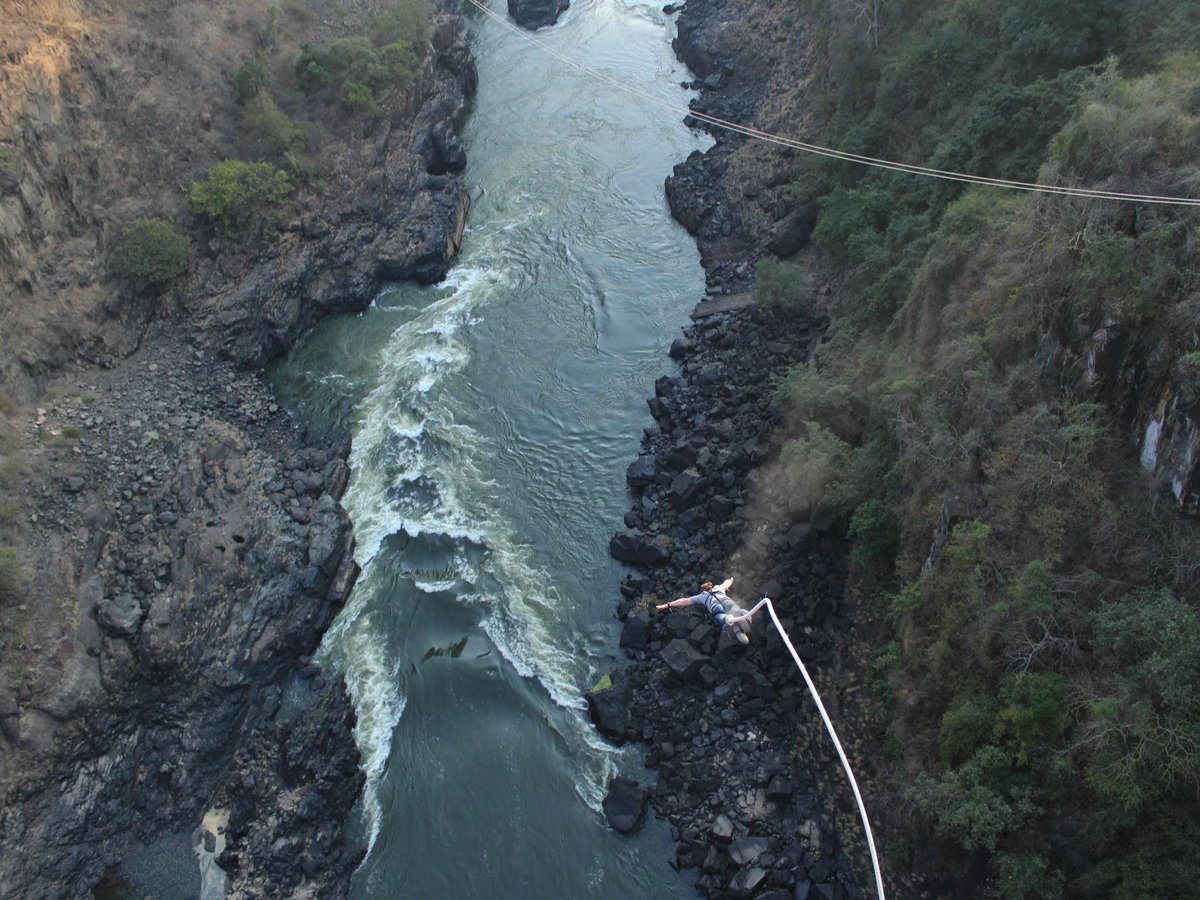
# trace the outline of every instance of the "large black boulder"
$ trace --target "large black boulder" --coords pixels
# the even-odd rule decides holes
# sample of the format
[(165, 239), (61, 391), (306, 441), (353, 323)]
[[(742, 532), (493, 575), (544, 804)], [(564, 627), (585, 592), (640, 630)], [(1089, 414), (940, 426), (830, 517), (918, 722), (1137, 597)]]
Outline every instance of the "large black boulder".
[(639, 824), (643, 815), (647, 797), (646, 791), (634, 781), (623, 776), (617, 776), (610, 781), (608, 793), (602, 803), (602, 807), (611, 827), (618, 831), (625, 833), (633, 831)]
[(626, 476), (627, 484), (634, 489), (654, 483), (657, 473), (657, 468), (653, 457), (647, 456), (641, 456), (628, 466)]
[(629, 534), (617, 534), (610, 541), (610, 555), (618, 561), (635, 565), (661, 565), (666, 563), (671, 556), (659, 542), (646, 540)]
[(555, 24), (559, 16), (569, 5), (568, 0), (508, 0), (508, 10), (511, 17), (521, 26), (529, 30), (535, 30), (542, 27)]
[(645, 649), (649, 639), (649, 622), (646, 616), (640, 613), (630, 613), (625, 620), (619, 643), (619, 647), (631, 649)]
[(676, 638), (667, 645), (662, 652), (662, 659), (674, 676), (683, 681), (690, 681), (695, 679), (700, 669), (707, 661), (707, 657), (697, 651), (687, 640)]
[(611, 686), (588, 693), (586, 698), (590, 718), (597, 730), (605, 737), (617, 744), (623, 743), (629, 717), (628, 696), (623, 684), (615, 681)]
[(790, 257), (808, 244), (817, 220), (817, 209), (811, 205), (805, 204), (796, 208), (783, 218), (775, 227), (768, 249), (781, 259)]

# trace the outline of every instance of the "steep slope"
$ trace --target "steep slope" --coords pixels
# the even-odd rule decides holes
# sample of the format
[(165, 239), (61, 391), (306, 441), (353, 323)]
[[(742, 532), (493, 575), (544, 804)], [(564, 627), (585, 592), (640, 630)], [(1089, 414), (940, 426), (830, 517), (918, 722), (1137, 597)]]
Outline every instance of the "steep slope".
[[(360, 850), (346, 845), (341, 827), (362, 786), (345, 689), (308, 659), (356, 577), (350, 524), (337, 501), (346, 482), (345, 446), (316, 443), (287, 420), (252, 370), (288, 347), (318, 317), (367, 305), (384, 277), (440, 278), (458, 248), (468, 203), (455, 174), (465, 163), (456, 135), (476, 75), (454, 17), (413, 4), (74, 3), (45, 1), (9, 4), (0, 25), (4, 87), (0, 95), (0, 385), (0, 475), (7, 495), (0, 521), (0, 847), (6, 889), (21, 895), (87, 896), (106, 869), (163, 834), (189, 834), (210, 806), (228, 812), (228, 845), (220, 858), (235, 896), (344, 892)], [(224, 221), (197, 200), (197, 187), (225, 171), (264, 173), (287, 190)], [(148, 218), (192, 248), (180, 267), (154, 252), (125, 259), (128, 227)], [(304, 53), (331, 66), (324, 82), (302, 88), (295, 64)], [(252, 182), (240, 181), (232, 200), (255, 199)]]
[[(765, 143), (730, 136), (682, 166), (668, 189), (685, 225), (699, 237), (713, 293), (746, 291), (756, 257), (753, 292), (780, 315), (829, 317), (828, 331), (776, 387), (777, 455), (754, 475), (738, 552), (703, 545), (699, 565), (727, 565), (748, 584), (804, 585), (800, 565), (776, 576), (785, 536), (830, 530), (851, 539), (849, 583), (839, 611), (854, 624), (837, 642), (838, 671), (820, 676), (840, 707), (888, 854), (890, 884), (900, 893), (965, 896), (1163, 896), (1187, 893), (1193, 868), (1197, 728), (1195, 646), (1200, 627), (1193, 571), (1200, 540), (1193, 518), (1197, 452), (1195, 208), (991, 192), (805, 157)], [(1194, 3), (803, 3), (792, 6), (691, 0), (680, 17), (681, 49), (702, 80), (698, 109), (789, 136), (879, 157), (1021, 180), (1157, 195), (1195, 196), (1197, 66)]]

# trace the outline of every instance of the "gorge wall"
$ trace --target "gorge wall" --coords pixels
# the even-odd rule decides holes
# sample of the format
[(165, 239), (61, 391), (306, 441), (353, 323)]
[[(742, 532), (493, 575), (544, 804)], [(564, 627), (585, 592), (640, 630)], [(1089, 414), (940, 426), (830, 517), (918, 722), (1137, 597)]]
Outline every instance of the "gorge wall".
[[(228, 811), (227, 845), (221, 857), (233, 896), (344, 892), (361, 850), (346, 845), (341, 827), (362, 786), (345, 688), (309, 661), (321, 635), (355, 581), (354, 536), (338, 501), (346, 483), (345, 446), (315, 443), (288, 420), (254, 373), (324, 315), (365, 307), (384, 278), (438, 280), (457, 251), (469, 203), (455, 175), (466, 162), (456, 137), (476, 75), (455, 17), (437, 12), (417, 47), (415, 70), (402, 88), (382, 94), (371, 116), (354, 118), (333, 103), (307, 125), (308, 160), (289, 213), (246, 241), (193, 222), (184, 201), (188, 183), (240, 148), (245, 120), (233, 98), (235, 75), (247, 59), (265, 59), (275, 85), (287, 84), (300, 42), (322, 45), (372, 28), (386, 3), (184, 4), (169, 2), (98, 5), (48, 1), (17, 3), (0, 24), (3, 88), (0, 104), (0, 382), (4, 391), (5, 572), (0, 660), (0, 846), (5, 884), (19, 895), (83, 896), (131, 850), (166, 833), (188, 833), (210, 807)], [(148, 215), (170, 220), (191, 237), (194, 250), (186, 274), (164, 290), (137, 290), (117, 277), (110, 262), (125, 228)]]

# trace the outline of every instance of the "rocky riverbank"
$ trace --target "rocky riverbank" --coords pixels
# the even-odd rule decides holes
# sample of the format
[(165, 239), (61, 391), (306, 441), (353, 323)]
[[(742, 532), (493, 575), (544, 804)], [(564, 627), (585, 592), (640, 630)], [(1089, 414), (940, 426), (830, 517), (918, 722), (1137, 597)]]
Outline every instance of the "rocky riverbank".
[[(781, 519), (773, 508), (768, 464), (779, 452), (773, 385), (788, 367), (806, 358), (821, 329), (819, 321), (771, 313), (746, 302), (755, 259), (766, 248), (787, 257), (807, 244), (812, 211), (780, 193), (791, 163), (784, 154), (759, 154), (756, 166), (734, 161), (743, 139), (718, 131), (714, 147), (678, 166), (666, 186), (672, 213), (699, 241), (709, 295), (670, 352), (682, 364), (679, 376), (660, 379), (648, 403), (653, 422), (626, 477), (636, 499), (610, 552), (636, 570), (621, 583), (622, 647), (631, 663), (611, 676), (613, 686), (587, 696), (593, 722), (611, 741), (644, 740), (658, 780), (644, 792), (619, 781), (606, 808), (616, 828), (631, 824), (645, 797), (672, 826), (677, 866), (695, 870), (697, 888), (706, 896), (825, 898), (863, 896), (853, 877), (867, 874), (858, 857), (863, 839), (855, 824), (829, 810), (828, 797), (840, 797), (840, 771), (828, 767), (827, 738), (789, 655), (764, 615), (757, 619), (748, 648), (719, 633), (700, 611), (655, 612), (654, 604), (697, 592), (700, 581), (737, 577), (731, 592), (748, 606), (764, 594), (772, 597), (802, 656), (817, 669), (834, 658), (833, 629), (845, 629), (851, 620), (841, 604), (846, 575), (845, 555), (820, 512), (804, 521)], [(738, 13), (732, 4), (691, 0), (680, 13), (676, 51), (698, 77), (696, 109), (737, 121), (751, 122), (766, 89), (756, 44), (737, 35)]]
[[(120, 880), (112, 868), (162, 836), (192, 834), (210, 808), (229, 820), (220, 861), (232, 896), (343, 895), (362, 850), (347, 843), (342, 825), (361, 792), (353, 713), (343, 686), (309, 657), (355, 581), (354, 535), (339, 500), (347, 481), (346, 446), (312, 439), (279, 408), (258, 375), (262, 363), (285, 350), (321, 316), (366, 307), (385, 278), (439, 279), (456, 253), (466, 215), (466, 192), (455, 176), (466, 162), (456, 136), (476, 74), (455, 17), (443, 15), (434, 24), (424, 73), (371, 141), (346, 141), (336, 190), (308, 198), (276, 239), (248, 249), (209, 245), (162, 311), (117, 293), (92, 338), (78, 344), (74, 362), (57, 344), (39, 358), (26, 340), (7, 389), (36, 397), (31, 407), (7, 410), (15, 428), (4, 449), (21, 465), (9, 505), (26, 583), (6, 607), (0, 651), (5, 678), (0, 687), (0, 878), (13, 896), (88, 897), (107, 870), (106, 886)], [(216, 835), (196, 836), (214, 850)]]

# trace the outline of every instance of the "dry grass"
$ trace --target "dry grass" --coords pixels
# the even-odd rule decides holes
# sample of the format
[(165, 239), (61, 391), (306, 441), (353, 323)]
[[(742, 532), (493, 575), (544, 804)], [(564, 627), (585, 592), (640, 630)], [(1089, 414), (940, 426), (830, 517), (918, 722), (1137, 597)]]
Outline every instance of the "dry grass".
[[(55, 94), (59, 93), (64, 78), (72, 67), (72, 49), (83, 37), (96, 29), (99, 22), (80, 0), (5, 0), (0, 18), (0, 42), (11, 48), (0, 63), (6, 82), (24, 89), (39, 83), (45, 85)], [(14, 96), (20, 96), (25, 90), (13, 91)]]

